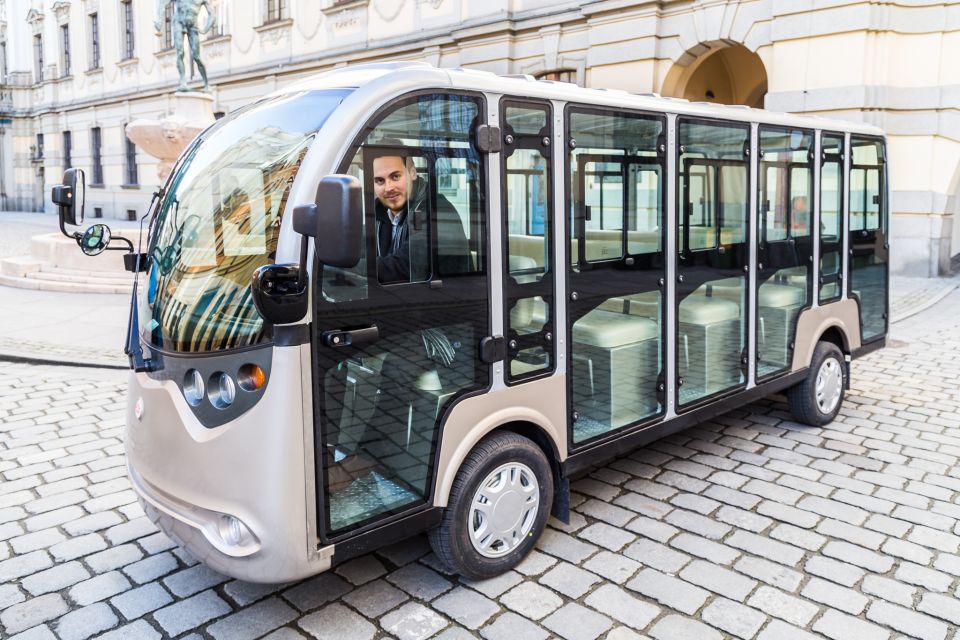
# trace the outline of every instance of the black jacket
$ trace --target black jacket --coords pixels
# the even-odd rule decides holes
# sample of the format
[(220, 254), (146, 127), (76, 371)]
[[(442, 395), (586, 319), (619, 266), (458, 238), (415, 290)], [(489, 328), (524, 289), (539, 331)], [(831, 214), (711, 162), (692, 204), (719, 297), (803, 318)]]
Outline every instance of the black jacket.
[[(415, 282), (429, 280), (431, 276), (431, 255), (429, 238), (430, 214), (430, 191), (426, 178), (420, 174), (414, 184), (413, 193), (400, 217), (395, 235), (387, 208), (377, 199), (375, 203), (377, 242), (377, 267), (379, 282), (386, 283)], [(437, 261), (435, 272), (438, 277), (473, 272), (473, 262), (460, 217), (453, 205), (439, 192), (436, 196), (436, 214), (433, 218), (437, 228), (438, 245), (435, 252)]]

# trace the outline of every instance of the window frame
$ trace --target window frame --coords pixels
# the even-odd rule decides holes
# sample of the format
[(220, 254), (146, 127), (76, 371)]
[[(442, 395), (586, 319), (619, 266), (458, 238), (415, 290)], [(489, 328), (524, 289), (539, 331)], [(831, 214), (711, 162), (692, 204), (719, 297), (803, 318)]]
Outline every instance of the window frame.
[(123, 186), (134, 187), (139, 186), (139, 167), (137, 161), (137, 151), (135, 143), (125, 134), (125, 126), (121, 127), (124, 142), (124, 151), (125, 161), (124, 165), (125, 177)]
[(120, 11), (122, 23), (121, 57), (121, 61), (133, 60), (136, 56), (135, 45), (136, 41), (135, 34), (135, 23), (133, 13), (133, 4), (132, 0), (120, 0)]
[[(814, 238), (813, 218), (813, 206), (815, 194), (814, 185), (814, 173), (819, 168), (815, 161), (816, 129), (809, 129), (801, 127), (789, 127), (759, 123), (757, 134), (758, 174), (758, 197), (757, 202), (758, 228), (758, 238), (761, 243), (787, 242), (795, 238)], [(767, 193), (767, 182), (765, 170), (771, 167), (783, 167), (787, 176), (785, 184), (787, 199), (786, 217), (784, 223), (785, 237), (769, 240), (767, 235), (768, 227), (763, 207)], [(811, 139), (807, 151), (807, 159), (805, 163), (800, 163), (764, 160), (763, 143), (763, 132), (772, 132), (787, 134), (798, 131)], [(809, 173), (808, 189), (806, 195), (808, 206), (808, 233), (799, 235), (794, 232), (793, 225), (793, 171), (798, 168), (806, 168)]]
[[(845, 193), (849, 182), (844, 168), (847, 151), (846, 135), (842, 132), (827, 130), (819, 130), (821, 155), (819, 164), (817, 165), (819, 184), (818, 205), (816, 214), (820, 229), (818, 242), (819, 262), (816, 266), (817, 277), (815, 283), (817, 291), (817, 301), (818, 305), (839, 300), (843, 297), (845, 289), (843, 279), (845, 270), (846, 256), (844, 249), (844, 239), (848, 231), (848, 215), (845, 205)], [(836, 274), (830, 274), (831, 282), (836, 284), (836, 294), (827, 298), (822, 295), (824, 284), (822, 266), (825, 245), (822, 225), (823, 207), (823, 169), (828, 162), (838, 164), (838, 178), (837, 193), (839, 201), (839, 211), (837, 212), (839, 227), (835, 242), (839, 261)], [(823, 140), (827, 137), (840, 140), (840, 152), (830, 153), (824, 150)]]
[(43, 40), (43, 36), (40, 32), (33, 36), (34, 79), (34, 83), (37, 84), (44, 82), (44, 63)]
[(99, 26), (99, 15), (96, 11), (88, 14), (88, 23), (90, 38), (90, 60), (89, 71), (101, 69), (102, 65)]
[(102, 156), (102, 129), (99, 125), (90, 129), (91, 143), (91, 160), (92, 166), (90, 187), (104, 187), (104, 182)]
[(62, 132), (63, 160), (64, 171), (71, 167), (72, 163), (72, 130), (67, 130)]
[(263, 16), (262, 25), (269, 25), (284, 21), (288, 19), (289, 11), (288, 0), (263, 0)]
[(61, 50), (61, 67), (60, 74), (62, 78), (68, 77), (72, 75), (72, 65), (70, 45), (70, 26), (68, 22), (59, 26), (59, 30)]

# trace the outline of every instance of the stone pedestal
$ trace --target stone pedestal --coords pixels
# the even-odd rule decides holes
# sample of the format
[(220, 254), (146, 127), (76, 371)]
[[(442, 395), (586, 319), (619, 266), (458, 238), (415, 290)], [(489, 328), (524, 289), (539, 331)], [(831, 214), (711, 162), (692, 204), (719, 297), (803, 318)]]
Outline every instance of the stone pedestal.
[(158, 173), (161, 184), (165, 181), (180, 154), (198, 134), (215, 120), (213, 113), (213, 97), (206, 93), (196, 92), (177, 92), (170, 95), (168, 102), (170, 108), (167, 115), (158, 120), (148, 119), (138, 119), (128, 124), (125, 129), (127, 137), (145, 152), (159, 160)]

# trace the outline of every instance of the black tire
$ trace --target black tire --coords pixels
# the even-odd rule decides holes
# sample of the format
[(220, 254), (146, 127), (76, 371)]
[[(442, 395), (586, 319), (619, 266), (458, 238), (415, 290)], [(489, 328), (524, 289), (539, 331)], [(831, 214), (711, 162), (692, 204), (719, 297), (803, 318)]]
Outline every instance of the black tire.
[[(813, 426), (822, 426), (831, 423), (839, 412), (843, 402), (846, 383), (846, 371), (844, 355), (840, 349), (834, 344), (820, 341), (816, 346), (805, 379), (788, 390), (787, 395), (791, 412), (797, 421)], [(818, 403), (817, 394), (817, 378), (823, 367), (834, 367), (838, 367), (840, 374), (839, 398), (831, 410), (825, 412)]]
[[(530, 551), (544, 530), (553, 502), (553, 479), (550, 465), (542, 450), (528, 438), (509, 432), (496, 432), (480, 441), (465, 459), (457, 474), (440, 524), (429, 532), (430, 543), (436, 555), (453, 571), (473, 580), (485, 579), (501, 574), (518, 564)], [(469, 529), (471, 504), (481, 484), (498, 468), (507, 463), (519, 463), (526, 466), (535, 476), (538, 486), (538, 510), (533, 518), (533, 523), (523, 540), (505, 554), (495, 558), (484, 556), (473, 545)]]

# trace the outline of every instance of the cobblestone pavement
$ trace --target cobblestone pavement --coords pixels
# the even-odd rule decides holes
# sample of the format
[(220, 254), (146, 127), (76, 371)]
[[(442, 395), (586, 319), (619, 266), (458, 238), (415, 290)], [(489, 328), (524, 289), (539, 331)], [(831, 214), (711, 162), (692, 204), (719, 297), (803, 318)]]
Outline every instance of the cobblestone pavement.
[(312, 638), (346, 640), (377, 638), (521, 640), (560, 637), (570, 640), (608, 639), (707, 640), (724, 637), (797, 640), (818, 637), (847, 640), (911, 637), (934, 640), (960, 639), (960, 523), (960, 290), (934, 307), (897, 325), (890, 347), (854, 363), (852, 388), (839, 419), (824, 429), (791, 423), (780, 398), (760, 402), (632, 453), (574, 483), (574, 514), (569, 527), (553, 522), (536, 550), (514, 572), (477, 584), (441, 572), (422, 536), (350, 562), (330, 572), (294, 585), (266, 586), (237, 582), (206, 569), (155, 529), (144, 516), (127, 481), (122, 450), (124, 372), (0, 364), (0, 636), (20, 639), (153, 638), (166, 636), (223, 640)]

